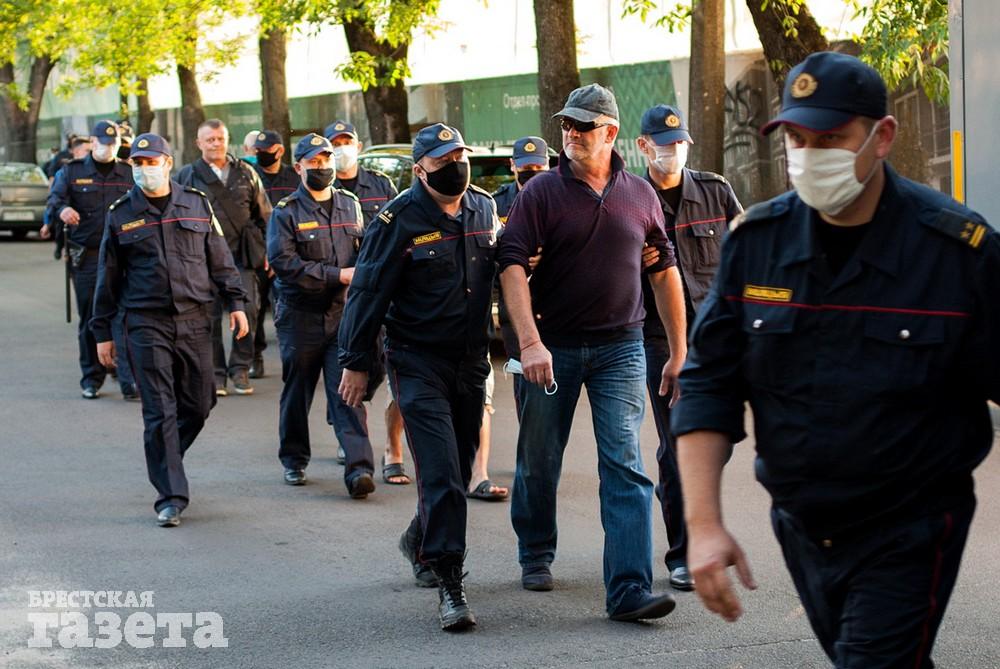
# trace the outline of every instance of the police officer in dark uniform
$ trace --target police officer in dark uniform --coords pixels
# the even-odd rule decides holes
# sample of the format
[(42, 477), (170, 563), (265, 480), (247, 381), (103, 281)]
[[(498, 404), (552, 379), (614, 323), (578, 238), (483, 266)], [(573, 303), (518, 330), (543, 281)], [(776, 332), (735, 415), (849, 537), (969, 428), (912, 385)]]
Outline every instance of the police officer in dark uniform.
[(281, 352), (283, 388), (280, 401), (279, 458), (285, 468), (284, 481), (292, 486), (306, 483), (305, 470), (311, 456), (308, 416), (319, 375), (323, 373), (328, 409), (337, 438), (346, 454), (345, 483), (352, 498), (363, 499), (374, 490), (372, 448), (369, 440), (364, 407), (349, 407), (337, 392), (342, 370), (338, 361), (337, 334), (363, 231), (361, 210), (357, 199), (349, 192), (333, 188), (332, 146), (326, 138), (310, 133), (295, 146), (295, 169), (301, 181), (296, 191), (279, 202), (271, 217), (268, 235), (269, 263), (275, 273), (279, 297), (274, 314)]
[(413, 145), (415, 179), (412, 187), (393, 200), (366, 232), (340, 330), (340, 360), (345, 370), (339, 390), (347, 403), (357, 406), (365, 393), (368, 372), (374, 364), (372, 348), (384, 321), (386, 328), (386, 356), (390, 381), (404, 421), (416, 465), (419, 494), (418, 512), (399, 544), (416, 571), (428, 564), (438, 578), (441, 628), (455, 631), (476, 624), (465, 597), (463, 578), (466, 525), (466, 492), (478, 443), (488, 365), (486, 358), (498, 223), (493, 199), (471, 184), (465, 142), (457, 130), (439, 123), (420, 130)]
[[(711, 172), (693, 170), (686, 167), (688, 148), (693, 141), (680, 109), (660, 103), (646, 111), (641, 119), (641, 136), (636, 139), (638, 151), (646, 158), (647, 167), (646, 178), (656, 191), (663, 210), (667, 235), (672, 243), (684, 287), (687, 322), (691, 324), (718, 268), (721, 245), (730, 221), (743, 210), (731, 186), (722, 176)], [(670, 402), (668, 397), (659, 395), (660, 377), (658, 372), (670, 357), (666, 334), (656, 308), (655, 297), (648, 279), (644, 277), (642, 283), (644, 305), (646, 312), (643, 333), (647, 372), (647, 388), (659, 440), (657, 458), (659, 475), (656, 489), (667, 533), (669, 548), (664, 558), (671, 586), (680, 590), (693, 590), (693, 584), (686, 560), (687, 547), (680, 480), (677, 466), (675, 441), (670, 431)]]
[[(396, 188), (388, 176), (380, 172), (366, 169), (359, 164), (358, 157), (363, 145), (360, 141), (354, 125), (344, 120), (336, 120), (325, 128), (324, 134), (334, 147), (334, 167), (336, 171), (335, 187), (347, 190), (356, 195), (361, 203), (365, 226), (369, 225), (375, 217), (397, 194)], [(405, 484), (411, 482), (403, 469), (402, 436), (402, 421), (390, 395), (390, 403), (386, 410), (387, 448), (382, 460), (383, 480), (390, 484)], [(338, 462), (345, 464), (346, 455), (342, 449), (338, 449)], [(327, 420), (331, 426), (334, 422), (334, 417), (328, 413)]]
[(214, 308), (212, 336), (217, 395), (228, 395), (227, 383), (231, 378), (235, 394), (250, 395), (254, 390), (249, 380), (249, 371), (254, 355), (254, 335), (260, 300), (260, 287), (256, 271), (266, 268), (266, 226), (272, 209), (259, 176), (249, 164), (228, 154), (228, 129), (219, 119), (208, 119), (199, 126), (197, 144), (203, 156), (180, 170), (176, 181), (206, 193), (221, 225), (248, 296), (246, 305), (251, 331), (251, 336), (233, 340), (229, 357), (227, 362), (222, 337), (222, 322), (223, 300), (218, 300)]
[(691, 351), (680, 381), (683, 393), (671, 419), (678, 444), (689, 536), (688, 557), (699, 595), (709, 609), (732, 621), (742, 613), (725, 568), (733, 564), (746, 587), (755, 587), (745, 556), (722, 524), (718, 484), (731, 445), (744, 438), (744, 402), (750, 401), (756, 434), (756, 476), (772, 496), (772, 523), (794, 583), (820, 643), (837, 668), (930, 667), (933, 642), (955, 582), (975, 505), (972, 471), (990, 451), (993, 436), (987, 400), (1000, 401), (1000, 238), (979, 215), (940, 193), (898, 176), (887, 163), (898, 125), (887, 113), (886, 85), (874, 70), (851, 56), (822, 51), (791, 69), (785, 86), (782, 111), (764, 130), (783, 129), (792, 191), (747, 210), (724, 244), (719, 272), (693, 326)]
[[(515, 178), (495, 191), (492, 195), (496, 203), (498, 216), (501, 223), (505, 224), (510, 210), (516, 197), (527, 181), (541, 172), (549, 169), (548, 146), (544, 139), (536, 136), (527, 136), (516, 140), (513, 145), (510, 166)], [(508, 359), (520, 360), (520, 352), (517, 336), (511, 323), (501, 292), (498, 301), (498, 318), (505, 349)], [(520, 411), (520, 388), (524, 378), (519, 374), (513, 374), (512, 386), (518, 415)]]
[[(78, 340), (82, 395), (85, 399), (97, 399), (108, 370), (98, 359), (95, 339), (90, 327), (98, 264), (98, 253), (109, 206), (129, 190), (133, 184), (131, 167), (115, 157), (119, 144), (118, 129), (112, 121), (102, 120), (95, 124), (91, 137), (92, 152), (84, 158), (73, 160), (57, 172), (47, 203), (53, 235), (61, 240), (66, 227), (69, 259), (78, 309)], [(121, 391), (124, 399), (137, 400), (138, 395), (126, 355), (121, 355), (110, 365), (117, 368)], [(122, 342), (120, 326), (113, 329), (120, 347)]]
[(176, 527), (190, 497), (182, 459), (197, 436), (215, 402), (210, 331), (211, 306), (217, 293), (225, 298), (231, 311), (230, 328), (238, 338), (247, 335), (248, 323), (243, 309), (245, 294), (227, 244), (205, 194), (171, 181), (169, 176), (173, 163), (169, 144), (158, 135), (146, 133), (136, 138), (131, 155), (136, 186), (112, 205), (103, 234), (92, 327), (98, 342), (98, 353), (105, 364), (113, 359), (115, 346), (111, 341), (110, 325), (119, 308), (123, 307), (127, 345), (142, 400), (145, 452), (149, 478), (159, 494), (155, 504), (160, 526)]
[[(283, 198), (289, 195), (297, 189), (301, 179), (294, 169), (281, 161), (285, 151), (282, 137), (277, 131), (265, 130), (257, 134), (254, 144), (256, 159), (252, 164), (260, 178), (269, 201), (273, 207)], [(265, 331), (265, 314), (271, 303), (271, 291), (274, 273), (270, 268), (266, 270), (261, 268), (257, 273), (260, 290), (260, 306), (258, 313), (254, 338), (254, 356), (249, 371), (249, 378), (262, 378), (264, 374), (263, 352), (267, 346)]]

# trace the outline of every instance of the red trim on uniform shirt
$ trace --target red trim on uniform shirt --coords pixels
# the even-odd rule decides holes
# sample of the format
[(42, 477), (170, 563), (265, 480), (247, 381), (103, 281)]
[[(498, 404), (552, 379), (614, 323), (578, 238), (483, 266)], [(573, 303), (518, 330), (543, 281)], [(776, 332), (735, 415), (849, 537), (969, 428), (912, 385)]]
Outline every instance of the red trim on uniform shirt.
[(180, 218), (162, 219), (164, 220), (146, 222), (141, 226), (127, 230), (121, 230), (115, 233), (118, 235), (126, 234), (138, 228), (153, 225), (159, 225), (163, 223), (173, 223), (181, 221), (188, 221), (211, 222), (210, 218), (179, 217)]
[(420, 244), (415, 244), (406, 250), (407, 253), (411, 252), (414, 247), (423, 246), (437, 242), (452, 240), (457, 239), (461, 236), (470, 236), (488, 234), (493, 234), (493, 230), (472, 231), (464, 233), (463, 235), (451, 235), (427, 241)]
[(727, 221), (727, 217), (719, 217), (717, 218), (700, 220), (682, 224), (674, 226), (675, 230), (693, 226), (697, 225), (708, 224)]
[(385, 197), (372, 197), (370, 198), (359, 198), (359, 202), (380, 201), (385, 201), (389, 198)]
[(848, 305), (826, 304), (815, 305), (787, 302), (775, 302), (732, 295), (724, 297), (726, 300), (767, 306), (797, 308), (814, 311), (855, 311), (881, 313), (895, 313), (899, 314), (933, 316), (964, 318), (972, 315), (967, 312), (886, 307), (882, 307), (867, 305)]

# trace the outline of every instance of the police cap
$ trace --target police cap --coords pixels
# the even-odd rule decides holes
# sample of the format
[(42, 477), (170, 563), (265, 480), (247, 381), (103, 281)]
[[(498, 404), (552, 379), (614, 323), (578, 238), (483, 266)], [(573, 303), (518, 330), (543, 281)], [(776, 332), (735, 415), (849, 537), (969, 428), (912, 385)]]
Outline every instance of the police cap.
[(169, 143), (162, 137), (156, 134), (150, 133), (144, 133), (136, 137), (132, 145), (129, 158), (146, 157), (171, 156), (172, 152)]
[(683, 141), (693, 142), (684, 118), (679, 109), (673, 106), (663, 104), (659, 104), (647, 110), (643, 115), (641, 122), (641, 134), (652, 138), (654, 143), (661, 146), (672, 144)]
[(257, 134), (253, 145), (254, 149), (261, 150), (265, 150), (276, 144), (280, 145), (283, 143), (281, 135), (277, 131), (271, 130), (263, 130)]
[(320, 153), (333, 154), (333, 147), (327, 138), (314, 133), (310, 133), (301, 139), (297, 144), (293, 153), (294, 160), (298, 161), (311, 158)]
[(530, 164), (546, 166), (549, 162), (547, 143), (542, 138), (534, 136), (529, 136), (518, 139), (514, 143), (512, 156), (516, 167), (520, 168)]
[(356, 140), (358, 136), (354, 125), (348, 122), (341, 120), (336, 120), (324, 129), (324, 136), (331, 141), (336, 137), (340, 135), (348, 135), (352, 137)]
[(99, 143), (104, 144), (114, 144), (118, 139), (118, 127), (113, 121), (107, 120), (100, 120), (94, 126), (91, 135), (96, 138)]
[(465, 144), (460, 132), (456, 129), (441, 123), (438, 123), (424, 128), (419, 131), (413, 143), (412, 153), (414, 162), (417, 162), (426, 155), (433, 157), (440, 157), (457, 149), (471, 149)]
[(761, 130), (767, 135), (783, 123), (818, 132), (831, 130), (845, 125), (857, 116), (879, 119), (887, 114), (887, 91), (884, 81), (874, 69), (852, 56), (834, 52), (818, 52), (812, 54), (790, 71), (785, 83), (781, 112)]

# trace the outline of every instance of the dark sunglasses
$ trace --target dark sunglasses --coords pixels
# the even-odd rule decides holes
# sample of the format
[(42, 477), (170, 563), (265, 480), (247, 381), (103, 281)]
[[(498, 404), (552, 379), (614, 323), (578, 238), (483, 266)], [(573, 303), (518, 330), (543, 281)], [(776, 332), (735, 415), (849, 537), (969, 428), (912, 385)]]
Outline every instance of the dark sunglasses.
[(568, 132), (574, 130), (579, 133), (588, 133), (599, 127), (605, 126), (610, 124), (605, 123), (587, 122), (583, 122), (565, 117), (560, 118), (560, 126), (563, 131)]

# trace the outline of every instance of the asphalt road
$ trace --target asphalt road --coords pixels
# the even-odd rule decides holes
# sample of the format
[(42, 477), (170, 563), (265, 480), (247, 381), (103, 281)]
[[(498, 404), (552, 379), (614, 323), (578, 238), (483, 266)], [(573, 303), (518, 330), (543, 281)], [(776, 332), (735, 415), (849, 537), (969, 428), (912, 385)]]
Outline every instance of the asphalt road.
[[(449, 636), (437, 628), (435, 590), (416, 589), (395, 542), (414, 511), (416, 487), (382, 485), (364, 502), (347, 497), (319, 393), (311, 420), (315, 442), (310, 485), (298, 489), (283, 485), (276, 453), (279, 367), (273, 333), (266, 360), (269, 376), (257, 382), (255, 396), (222, 398), (186, 460), (193, 498), (180, 529), (164, 530), (154, 524), (154, 492), (146, 478), (139, 406), (121, 400), (113, 384), (99, 402), (80, 399), (73, 326), (63, 323), (62, 268), (52, 260), (50, 244), (0, 240), (0, 426), (0, 668), (165, 667), (562, 667), (805, 668), (829, 666), (812, 634), (783, 565), (767, 519), (768, 497), (752, 477), (752, 443), (740, 444), (724, 479), (726, 520), (750, 556), (760, 589), (743, 595), (746, 614), (731, 625), (704, 612), (694, 594), (678, 592), (678, 609), (664, 620), (641, 624), (610, 623), (604, 614), (595, 448), (586, 399), (581, 401), (565, 463), (559, 501), (560, 547), (553, 571), (558, 585), (551, 594), (522, 591), (507, 503), (470, 502), (467, 590), (480, 624), (470, 633)], [(53, 648), (30, 648), (32, 614), (66, 610), (31, 607), (31, 591), (154, 591), (154, 609), (115, 609), (119, 615), (214, 612), (221, 616), (228, 648), (195, 648), (193, 630), (184, 630), (185, 648), (163, 647), (166, 630), (157, 631), (152, 648), (138, 649), (123, 641), (113, 648), (62, 648), (52, 631)], [(939, 667), (1000, 668), (997, 546), (1000, 533), (1000, 461), (995, 454), (977, 471), (980, 506), (956, 590), (941, 631), (935, 655)], [(512, 478), (516, 429), (509, 382), (498, 375), (491, 477), (508, 485)], [(383, 441), (384, 388), (374, 400), (370, 426), (377, 453)], [(654, 470), (655, 431), (648, 415), (642, 435), (646, 470)], [(656, 587), (667, 588), (665, 567), (656, 562)], [(95, 636), (97, 609), (81, 609)], [(657, 555), (666, 550), (662, 527), (656, 524)]]

